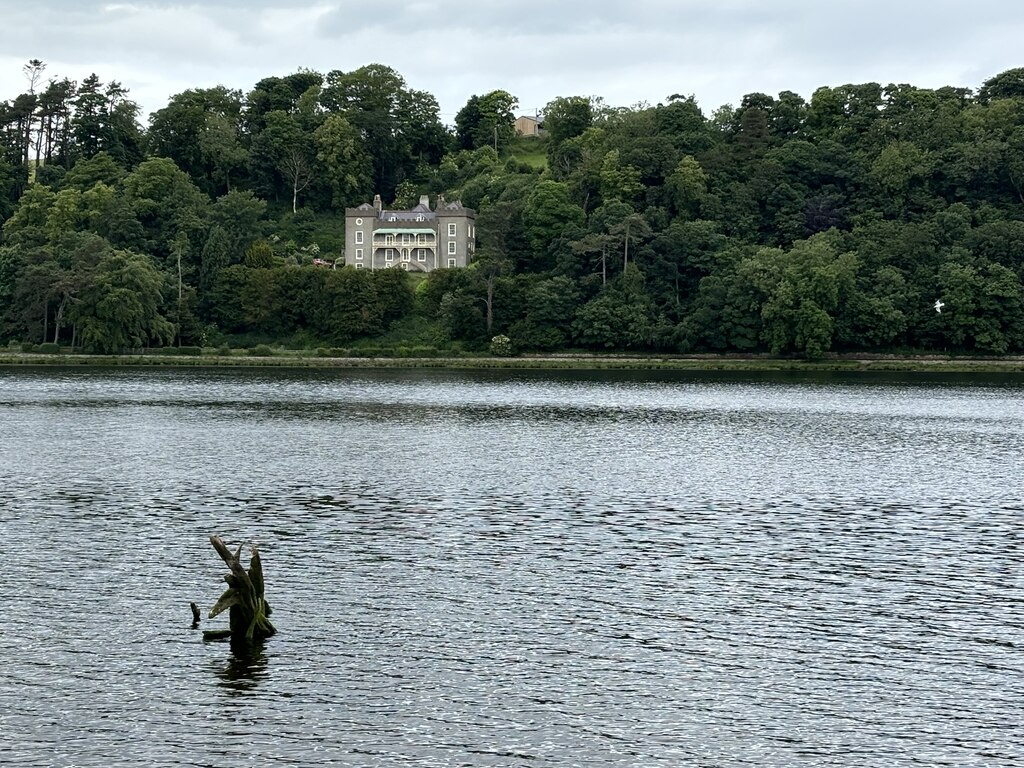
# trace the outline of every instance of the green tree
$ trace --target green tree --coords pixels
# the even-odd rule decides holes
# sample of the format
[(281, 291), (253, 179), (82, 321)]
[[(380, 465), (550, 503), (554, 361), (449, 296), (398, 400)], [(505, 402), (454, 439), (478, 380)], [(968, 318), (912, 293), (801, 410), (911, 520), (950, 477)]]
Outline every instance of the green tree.
[(978, 92), (978, 100), (984, 104), (996, 99), (1024, 98), (1024, 68), (1014, 68), (1005, 71), (986, 80)]
[(945, 304), (942, 313), (928, 314), (930, 330), (938, 332), (943, 340), (957, 350), (999, 355), (1024, 348), (1024, 289), (1018, 276), (1006, 267), (978, 259), (974, 265), (951, 261), (941, 265), (937, 277), (939, 295)]
[(549, 137), (549, 147), (554, 148), (567, 140), (583, 134), (594, 122), (594, 107), (591, 99), (580, 96), (557, 98), (547, 104), (543, 112), (543, 125)]
[(246, 249), (253, 241), (261, 237), (266, 226), (266, 202), (258, 198), (250, 191), (234, 190), (216, 199), (210, 210), (210, 221), (213, 226), (220, 229), (224, 235), (218, 235), (218, 240), (223, 239), (228, 263), (237, 263), (242, 260)]
[(188, 176), (168, 158), (151, 158), (142, 163), (126, 177), (123, 184), (125, 200), (142, 227), (146, 240), (146, 249), (155, 255), (166, 258), (170, 256), (170, 245), (179, 232), (184, 231), (197, 243), (205, 240), (204, 223), (207, 215), (208, 201)]
[(518, 100), (506, 91), (496, 90), (480, 96), (471, 96), (467, 103), (455, 116), (456, 136), (460, 148), (470, 150), (489, 145), (499, 152), (513, 141), (516, 135), (514, 110), (518, 107)]
[(332, 204), (337, 209), (355, 205), (358, 201), (367, 199), (372, 194), (372, 162), (358, 131), (346, 118), (339, 114), (331, 114), (315, 132), (313, 137), (317, 159), (322, 166), (332, 190)]
[(582, 224), (586, 218), (582, 208), (572, 201), (568, 184), (552, 181), (540, 181), (527, 198), (523, 213), (526, 235), (531, 248), (535, 264), (542, 265), (550, 263), (550, 250), (552, 245), (564, 232), (567, 226)]
[(174, 326), (161, 313), (168, 280), (149, 257), (126, 251), (113, 251), (100, 260), (93, 282), (70, 311), (71, 318), (78, 328), (82, 344), (87, 350), (108, 353), (149, 346), (169, 343), (174, 337)]
[(372, 64), (347, 73), (335, 70), (327, 74), (320, 102), (328, 112), (341, 114), (361, 135), (373, 162), (373, 187), (386, 199), (392, 199), (396, 185), (405, 178), (414, 174), (421, 163), (437, 164), (447, 149), (448, 135), (440, 121), (437, 101), (431, 94), (410, 89), (400, 74), (391, 68), (378, 64)]
[(573, 337), (583, 346), (610, 349), (641, 349), (650, 347), (655, 340), (654, 306), (644, 291), (643, 275), (632, 263), (621, 276), (598, 295), (579, 308), (572, 324)]
[(211, 88), (187, 90), (171, 97), (167, 106), (152, 114), (147, 138), (151, 154), (172, 159), (178, 166), (189, 175), (197, 186), (208, 194), (222, 193), (231, 189), (231, 179), (242, 173), (247, 155), (240, 138), (242, 103), (241, 92), (221, 86)]

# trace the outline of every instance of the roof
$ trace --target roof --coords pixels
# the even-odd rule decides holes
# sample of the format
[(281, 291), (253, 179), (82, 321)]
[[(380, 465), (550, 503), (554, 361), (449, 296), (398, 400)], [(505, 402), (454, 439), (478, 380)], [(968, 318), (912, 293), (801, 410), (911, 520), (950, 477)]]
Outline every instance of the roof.
[(435, 234), (435, 230), (428, 228), (378, 228), (373, 230), (374, 235), (383, 233), (384, 234)]
[(388, 210), (382, 211), (379, 217), (382, 220), (386, 221), (392, 218), (398, 221), (415, 221), (419, 219), (427, 220), (431, 220), (435, 218), (436, 214), (428, 209), (418, 207), (410, 211), (404, 211)]

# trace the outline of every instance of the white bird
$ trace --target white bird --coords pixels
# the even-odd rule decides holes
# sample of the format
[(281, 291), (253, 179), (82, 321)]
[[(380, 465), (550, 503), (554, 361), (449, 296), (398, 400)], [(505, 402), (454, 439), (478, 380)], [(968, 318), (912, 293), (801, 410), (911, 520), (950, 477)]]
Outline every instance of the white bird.
[(942, 299), (937, 299), (934, 304), (934, 307), (937, 313), (941, 313), (942, 309), (946, 304), (940, 300)]

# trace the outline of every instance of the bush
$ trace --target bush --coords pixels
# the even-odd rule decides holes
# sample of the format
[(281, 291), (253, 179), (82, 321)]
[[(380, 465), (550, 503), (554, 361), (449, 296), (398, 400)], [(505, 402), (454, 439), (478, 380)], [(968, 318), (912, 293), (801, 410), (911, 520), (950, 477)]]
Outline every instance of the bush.
[(423, 358), (437, 357), (440, 354), (436, 348), (428, 346), (416, 346), (411, 348), (410, 352), (412, 357)]
[(40, 344), (35, 347), (35, 351), (45, 354), (59, 354), (61, 351), (59, 344), (50, 342)]
[(273, 351), (267, 344), (259, 344), (249, 350), (251, 355), (261, 357), (268, 357), (273, 355)]
[(271, 268), (273, 265), (273, 250), (268, 242), (261, 240), (256, 240), (245, 250), (244, 261), (245, 266), (251, 268)]
[(231, 356), (231, 349), (226, 343), (217, 348), (216, 353), (219, 356)]
[(489, 347), (490, 354), (494, 356), (505, 357), (510, 357), (514, 355), (513, 347), (510, 338), (504, 335), (497, 335), (492, 338)]
[(203, 351), (202, 347), (196, 346), (182, 346), (177, 348), (179, 356), (180, 355), (197, 356), (201, 356)]
[(22, 352), (32, 352), (36, 346), (32, 342), (21, 342), (20, 347)]

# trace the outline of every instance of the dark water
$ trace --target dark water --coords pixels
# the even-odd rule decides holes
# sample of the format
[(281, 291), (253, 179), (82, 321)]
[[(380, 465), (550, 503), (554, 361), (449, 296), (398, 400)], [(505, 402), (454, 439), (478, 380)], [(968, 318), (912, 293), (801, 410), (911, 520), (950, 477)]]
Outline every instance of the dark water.
[[(422, 372), (0, 371), (0, 764), (21, 766), (256, 765), (319, 766), (1016, 766), (1024, 763), (1024, 381), (992, 379)], [(213, 604), (224, 569), (206, 540), (211, 533), (260, 543), (279, 635), (246, 657), (191, 630), (188, 603)]]

